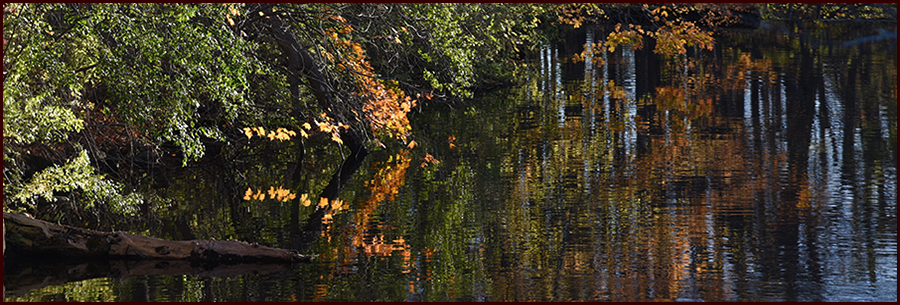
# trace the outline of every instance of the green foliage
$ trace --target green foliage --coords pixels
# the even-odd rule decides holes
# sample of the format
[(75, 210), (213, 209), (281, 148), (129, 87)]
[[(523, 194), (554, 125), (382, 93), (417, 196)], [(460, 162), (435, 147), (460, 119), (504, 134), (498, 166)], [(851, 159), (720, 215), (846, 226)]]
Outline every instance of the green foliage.
[(458, 97), (468, 97), (472, 95), (472, 90), (487, 78), (504, 78), (501, 74), (509, 70), (509, 59), (517, 57), (523, 52), (533, 51), (543, 39), (537, 30), (540, 20), (536, 17), (544, 11), (544, 5), (527, 4), (444, 3), (438, 4), (408, 3), (404, 4), (353, 4), (337, 7), (353, 26), (355, 39), (362, 41), (371, 58), (372, 66), (386, 77), (403, 81), (406, 90), (436, 91)]
[[(74, 46), (68, 41), (54, 38), (54, 29), (37, 9), (20, 5), (13, 5), (14, 12), (4, 12), (4, 91), (3, 95), (4, 109), (4, 135), (20, 143), (65, 141), (67, 132), (81, 130), (83, 122), (75, 116), (71, 109), (84, 85), (73, 72), (75, 65), (82, 64), (81, 57), (68, 50)], [(64, 56), (73, 59), (71, 63), (59, 59)]]
[[(420, 4), (416, 3), (406, 9), (412, 18), (422, 18), (431, 35), (430, 40), (439, 56), (444, 57), (449, 65), (442, 67), (442, 72), (448, 75), (449, 79), (443, 82), (438, 80), (432, 71), (426, 68), (423, 72), (424, 77), (430, 83), (432, 87), (440, 91), (447, 91), (460, 96), (468, 96), (472, 94), (465, 89), (473, 84), (474, 78), (472, 67), (477, 48), (483, 43), (472, 36), (465, 33), (462, 24), (469, 16), (470, 12), (467, 6), (463, 5), (443, 3), (437, 4)], [(427, 62), (433, 57), (423, 55), (423, 59)]]
[(122, 185), (105, 179), (102, 175), (94, 174), (94, 169), (90, 164), (90, 160), (85, 150), (81, 150), (76, 157), (61, 166), (54, 166), (37, 173), (15, 193), (12, 199), (34, 206), (38, 196), (49, 202), (54, 202), (58, 199), (54, 196), (54, 192), (65, 192), (80, 191), (83, 195), (85, 208), (90, 208), (99, 202), (106, 202), (114, 212), (124, 214), (134, 214), (141, 198), (138, 194), (120, 195)]
[(3, 94), (4, 105), (3, 112), (4, 120), (3, 133), (5, 137), (10, 138), (20, 143), (46, 142), (66, 140), (68, 131), (80, 131), (83, 127), (83, 121), (75, 116), (71, 109), (59, 106), (49, 105), (43, 105), (42, 101), (50, 100), (50, 94), (46, 92), (34, 97), (26, 97), (22, 98), (20, 94), (14, 90), (8, 90)]
[(113, 98), (111, 106), (128, 121), (148, 129), (156, 137), (172, 140), (184, 150), (185, 161), (203, 156), (202, 136), (221, 139), (222, 135), (217, 126), (198, 126), (198, 108), (202, 105), (223, 105), (225, 118), (234, 119), (247, 102), (243, 94), (248, 88), (247, 76), (255, 67), (254, 61), (243, 52), (249, 49), (249, 44), (229, 29), (223, 21), (229, 11), (222, 5), (104, 4), (94, 8), (86, 26), (102, 39), (111, 54), (100, 58), (98, 70), (103, 82), (109, 85)]
[[(184, 150), (184, 162), (203, 156), (202, 136), (221, 139), (221, 130), (216, 126), (199, 126), (197, 109), (202, 106), (222, 105), (226, 119), (234, 119), (247, 104), (244, 94), (248, 87), (247, 75), (258, 65), (246, 53), (251, 45), (232, 31), (224, 21), (230, 12), (224, 5), (110, 4), (71, 5), (63, 4), (13, 4), (17, 12), (5, 15), (3, 27), (9, 38), (5, 51), (4, 64), (9, 67), (4, 83), (4, 106), (19, 112), (4, 117), (12, 119), (13, 126), (4, 126), (5, 131), (10, 130), (24, 142), (30, 142), (33, 137), (18, 131), (31, 124), (64, 131), (75, 130), (72, 115), (60, 107), (91, 106), (80, 95), (87, 86), (108, 85), (108, 99), (92, 102), (121, 118), (128, 124), (149, 132), (151, 139), (171, 139)], [(35, 100), (40, 100), (46, 106), (60, 106), (43, 110), (35, 107)], [(42, 113), (51, 114), (44, 122), (34, 121)]]

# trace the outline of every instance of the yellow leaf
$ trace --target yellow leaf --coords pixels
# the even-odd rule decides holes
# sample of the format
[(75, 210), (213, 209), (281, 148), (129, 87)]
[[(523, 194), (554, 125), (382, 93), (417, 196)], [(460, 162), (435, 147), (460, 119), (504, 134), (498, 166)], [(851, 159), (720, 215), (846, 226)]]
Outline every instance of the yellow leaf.
[(337, 136), (336, 135), (332, 135), (331, 139), (335, 142), (337, 142), (339, 144), (343, 144), (342, 140)]
[(321, 197), (319, 202), (318, 205), (321, 208), (323, 208), (327, 206), (328, 205), (328, 201), (327, 198)]
[(311, 202), (308, 197), (308, 194), (302, 194), (300, 198), (301, 204), (304, 206), (310, 206)]
[(251, 188), (248, 188), (246, 192), (245, 191), (245, 196), (242, 198), (245, 200), (250, 200), (253, 198), (251, 197), (253, 193)]
[(276, 192), (275, 188), (270, 186), (270, 190), (269, 188), (268, 193), (270, 195), (270, 199), (271, 199), (275, 198), (276, 194)]
[(320, 131), (325, 132), (331, 132), (332, 128), (332, 126), (326, 122), (324, 123), (317, 123), (318, 126)]
[(312, 128), (310, 124), (308, 122), (304, 122), (306, 123), (303, 123), (302, 127), (308, 130), (310, 130)]
[(251, 128), (247, 127), (245, 127), (244, 129), (243, 127), (244, 133), (248, 138), (248, 139), (252, 138), (252, 132)]
[(417, 144), (416, 141), (412, 140), (414, 141), (412, 141), (406, 146), (410, 149), (414, 148)]

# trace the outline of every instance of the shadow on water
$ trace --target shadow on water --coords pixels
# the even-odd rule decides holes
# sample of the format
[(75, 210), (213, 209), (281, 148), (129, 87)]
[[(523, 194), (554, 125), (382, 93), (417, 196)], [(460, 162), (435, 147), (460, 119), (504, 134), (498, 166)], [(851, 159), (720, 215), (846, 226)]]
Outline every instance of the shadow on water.
[[(639, 50), (621, 48), (573, 62), (573, 55), (606, 37), (591, 29), (572, 33), (568, 40), (546, 46), (533, 63), (535, 70), (521, 86), (499, 90), (450, 109), (426, 109), (410, 116), (418, 145), (415, 149), (374, 149), (364, 162), (348, 165), (335, 149), (313, 150), (301, 156), (277, 142), (256, 143), (227, 157), (235, 162), (186, 169), (169, 174), (170, 187), (159, 191), (159, 216), (183, 222), (200, 239), (236, 239), (320, 255), (316, 263), (291, 266), (289, 271), (218, 275), (188, 271), (186, 275), (141, 275), (122, 280), (109, 276), (17, 293), (11, 300), (65, 299), (69, 300), (382, 301), (647, 301), (651, 300), (754, 301), (896, 301), (896, 53), (891, 40), (869, 40), (845, 46), (859, 37), (874, 37), (896, 29), (896, 23), (771, 23), (772, 29), (722, 31), (712, 51), (691, 50), (683, 56), (665, 59), (653, 53), (652, 40)], [(174, 220), (152, 223), (147, 235), (179, 237)], [(592, 57), (602, 58), (605, 65), (592, 65)]]

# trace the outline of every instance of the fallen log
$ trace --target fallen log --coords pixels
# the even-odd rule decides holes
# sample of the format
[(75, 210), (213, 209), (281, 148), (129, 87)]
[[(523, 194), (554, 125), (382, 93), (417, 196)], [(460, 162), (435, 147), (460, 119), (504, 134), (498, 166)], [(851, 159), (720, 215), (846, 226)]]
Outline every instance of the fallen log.
[(136, 235), (120, 231), (106, 232), (97, 231), (57, 224), (35, 219), (26, 214), (4, 213), (4, 256), (78, 258), (139, 259), (172, 260), (181, 260), (208, 265), (247, 263), (278, 263), (309, 262), (313, 257), (301, 255), (292, 250), (273, 248), (257, 244), (237, 241), (217, 241), (203, 240), (173, 241), (157, 238)]

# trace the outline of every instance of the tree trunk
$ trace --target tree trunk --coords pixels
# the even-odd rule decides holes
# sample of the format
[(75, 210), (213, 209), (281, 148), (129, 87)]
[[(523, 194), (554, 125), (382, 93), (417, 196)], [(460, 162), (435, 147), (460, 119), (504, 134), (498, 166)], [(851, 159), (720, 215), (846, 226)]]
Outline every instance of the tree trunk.
[[(329, 116), (339, 121), (344, 117), (333, 110), (338, 108), (326, 78), (321, 69), (309, 52), (303, 47), (275, 11), (274, 5), (267, 5), (259, 10), (281, 50), (287, 59), (288, 76), (294, 107), (293, 112), (295, 119), (301, 117), (299, 112), (303, 107), (299, 95), (300, 76), (305, 77), (310, 91), (316, 100), (319, 108), (327, 112)], [(369, 152), (360, 136), (353, 128), (341, 130), (341, 139), (352, 152), (336, 171), (320, 196), (329, 200), (337, 199), (340, 190), (358, 169)], [(322, 219), (331, 206), (323, 208), (317, 208), (307, 220), (307, 223), (293, 244), (299, 251), (306, 251), (323, 230)], [(295, 184), (299, 179), (299, 172), (295, 172)], [(299, 197), (295, 201), (295, 206), (299, 206)], [(300, 171), (299, 161), (297, 167), (293, 170)]]
[[(273, 35), (281, 50), (287, 58), (288, 70), (288, 75), (292, 97), (294, 104), (294, 118), (300, 118), (299, 110), (303, 109), (299, 97), (300, 76), (304, 76), (308, 82), (310, 91), (315, 98), (319, 108), (325, 111), (334, 119), (339, 120), (344, 117), (332, 109), (340, 109), (335, 105), (335, 101), (330, 91), (326, 76), (322, 73), (321, 68), (305, 48), (301, 46), (288, 27), (282, 21), (273, 8), (268, 8), (263, 13)], [(352, 127), (341, 132), (341, 140), (352, 150), (349, 158), (361, 160), (368, 154), (368, 150), (365, 146), (361, 138)]]
[(239, 241), (213, 241), (205, 240), (173, 241), (131, 234), (119, 231), (109, 232), (102, 232), (51, 223), (33, 218), (25, 214), (11, 213), (4, 213), (4, 257), (6, 241), (9, 241), (10, 257), (37, 257), (133, 259), (181, 260), (205, 264), (230, 264), (256, 262), (274, 263), (279, 262), (309, 262), (311, 257), (302, 255), (290, 250), (273, 248)]

